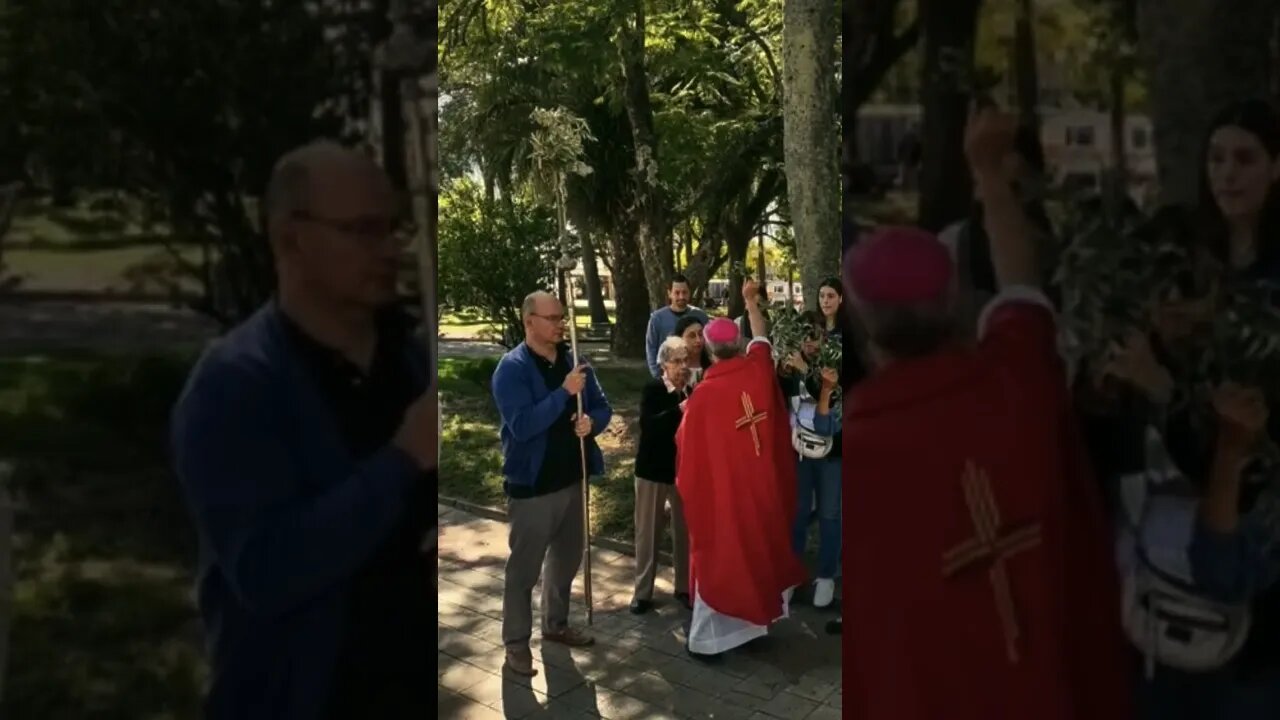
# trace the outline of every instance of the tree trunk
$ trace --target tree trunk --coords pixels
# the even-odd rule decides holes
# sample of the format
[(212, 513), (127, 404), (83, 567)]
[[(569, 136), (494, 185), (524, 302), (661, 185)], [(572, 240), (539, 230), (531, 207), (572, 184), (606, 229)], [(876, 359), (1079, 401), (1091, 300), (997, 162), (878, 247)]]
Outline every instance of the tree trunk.
[(726, 231), (725, 238), (728, 254), (729, 276), (729, 284), (726, 301), (726, 310), (728, 317), (737, 317), (745, 313), (745, 304), (741, 295), (741, 290), (744, 279), (740, 269), (744, 267), (747, 255), (750, 248), (751, 235), (749, 229), (733, 228)]
[(584, 231), (581, 235), (581, 244), (584, 273), (584, 284), (590, 312), (592, 326), (609, 326), (609, 318), (604, 301), (594, 245), (589, 233)]
[(660, 182), (658, 138), (654, 127), (645, 56), (646, 20), (644, 0), (631, 0), (630, 11), (624, 14), (617, 40), (622, 67), (624, 103), (631, 130), (635, 157), (635, 183), (633, 212), (637, 243), (648, 290), (648, 301), (653, 309), (662, 304), (668, 280), (673, 273), (672, 246)]
[(972, 198), (971, 178), (963, 152), (963, 138), (970, 107), (974, 66), (974, 42), (979, 4), (978, 0), (920, 0), (925, 48), (922, 83), (923, 107), (922, 138), (922, 167), (920, 183), (918, 221), (923, 228), (936, 232), (969, 214)]
[(407, 165), (405, 104), (402, 94), (402, 86), (405, 78), (402, 72), (383, 70), (380, 84), (381, 150), (384, 169), (397, 189), (403, 192), (409, 187), (409, 174)]
[[(818, 283), (838, 269), (840, 254), (840, 205), (837, 138), (834, 75), (836, 39), (835, 5), (827, 0), (788, 0), (784, 5), (783, 40), (784, 152), (787, 189), (796, 241), (796, 253), (807, 306), (815, 306)], [(762, 248), (761, 279), (767, 279)]]
[(3, 696), (3, 688), (6, 672), (10, 634), (13, 615), (13, 591), (15, 584), (15, 565), (13, 561), (14, 536), (15, 532), (12, 496), (9, 489), (13, 473), (13, 466), (0, 459), (0, 700)]
[(1107, 195), (1112, 216), (1118, 218), (1128, 193), (1126, 109), (1125, 87), (1128, 79), (1124, 63), (1114, 62), (1109, 71), (1109, 91), (1110, 103), (1109, 112), (1111, 143), (1110, 184)]
[(620, 358), (643, 359), (645, 355), (645, 340), (650, 312), (649, 296), (644, 269), (634, 246), (634, 235), (629, 228), (624, 228), (611, 238), (613, 261), (612, 269), (615, 295), (615, 320), (611, 344), (614, 355)]
[(1019, 11), (1016, 24), (1015, 45), (1017, 80), (1017, 89), (1020, 120), (1025, 127), (1039, 128), (1038, 106), (1039, 98), (1038, 73), (1034, 26), (1034, 0), (1019, 0)]
[(1157, 161), (1161, 203), (1188, 203), (1196, 201), (1206, 132), (1213, 116), (1230, 101), (1263, 95), (1270, 86), (1270, 45), (1275, 9), (1273, 0), (1239, 0), (1226, 7), (1216, 0), (1138, 0), (1139, 57), (1147, 73)]

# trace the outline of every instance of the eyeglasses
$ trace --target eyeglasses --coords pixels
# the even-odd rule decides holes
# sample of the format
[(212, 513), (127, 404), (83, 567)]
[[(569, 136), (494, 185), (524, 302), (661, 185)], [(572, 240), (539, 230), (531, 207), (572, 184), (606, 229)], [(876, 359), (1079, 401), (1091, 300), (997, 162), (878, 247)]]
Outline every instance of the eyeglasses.
[(391, 240), (399, 245), (408, 245), (417, 232), (413, 223), (399, 219), (374, 216), (365, 216), (353, 218), (327, 218), (305, 211), (295, 211), (291, 216), (296, 220), (317, 225), (368, 244)]
[(563, 314), (553, 315), (544, 315), (535, 313), (531, 316), (540, 318), (555, 323), (560, 323), (564, 321), (565, 317)]

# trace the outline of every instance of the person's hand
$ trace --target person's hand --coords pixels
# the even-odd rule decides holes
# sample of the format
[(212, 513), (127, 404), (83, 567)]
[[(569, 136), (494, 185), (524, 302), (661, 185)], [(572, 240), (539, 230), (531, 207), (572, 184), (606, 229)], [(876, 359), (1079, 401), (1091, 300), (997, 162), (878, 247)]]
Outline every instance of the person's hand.
[(808, 372), (808, 366), (801, 353), (797, 352), (791, 354), (786, 361), (786, 366), (802, 373)]
[(1018, 126), (1017, 118), (994, 107), (978, 108), (970, 117), (965, 133), (964, 144), (964, 151), (974, 175), (986, 175), (1005, 172), (1006, 158), (1014, 152), (1014, 144)]
[(742, 288), (742, 296), (748, 308), (756, 307), (759, 302), (759, 283), (754, 280), (744, 280)]
[(672, 392), (679, 392), (688, 384), (691, 373), (688, 367), (682, 367), (673, 374), (668, 373), (668, 379), (674, 387)]
[(573, 369), (566, 377), (562, 386), (570, 396), (575, 396), (582, 391), (585, 386), (586, 381), (585, 372), (586, 364), (582, 363)]
[(1139, 330), (1133, 329), (1128, 332), (1122, 341), (1113, 343), (1108, 352), (1108, 359), (1104, 364), (1097, 379), (1098, 383), (1110, 377), (1126, 382), (1143, 391), (1149, 399), (1158, 402), (1166, 402), (1172, 394), (1174, 381), (1171, 375), (1156, 359), (1146, 334)]
[(580, 416), (575, 413), (574, 420), (575, 428), (574, 426), (575, 434), (580, 438), (585, 438), (590, 435), (592, 428), (592, 421), (590, 416), (585, 414)]
[(685, 412), (688, 402), (688, 397), (679, 403), (678, 407), (681, 412)]
[(1229, 449), (1242, 450), (1250, 448), (1264, 434), (1269, 417), (1269, 412), (1263, 392), (1256, 388), (1244, 387), (1234, 383), (1228, 382), (1216, 388), (1213, 397), (1213, 406), (1219, 420), (1219, 438)]
[(433, 470), (438, 467), (439, 455), (439, 412), (437, 388), (434, 381), (424, 393), (414, 400), (406, 410), (402, 422), (393, 439), (393, 444), (409, 455), (425, 471)]
[(834, 368), (823, 368), (820, 373), (823, 390), (830, 390), (835, 388), (838, 383), (838, 371)]

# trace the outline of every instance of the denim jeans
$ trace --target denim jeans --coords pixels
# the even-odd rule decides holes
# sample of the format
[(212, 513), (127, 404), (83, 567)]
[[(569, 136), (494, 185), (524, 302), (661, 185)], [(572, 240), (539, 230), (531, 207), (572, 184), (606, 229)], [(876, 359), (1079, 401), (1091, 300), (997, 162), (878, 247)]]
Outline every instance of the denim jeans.
[(1214, 672), (1191, 673), (1158, 666), (1152, 679), (1140, 678), (1138, 696), (1138, 717), (1142, 720), (1274, 720), (1280, 717), (1280, 669), (1244, 682), (1227, 669)]
[(798, 501), (792, 536), (793, 550), (802, 557), (806, 548), (808, 532), (814, 501), (816, 496), (819, 529), (819, 551), (817, 577), (823, 579), (834, 579), (839, 568), (842, 538), (841, 509), (841, 459), (813, 459), (801, 458), (798, 463)]

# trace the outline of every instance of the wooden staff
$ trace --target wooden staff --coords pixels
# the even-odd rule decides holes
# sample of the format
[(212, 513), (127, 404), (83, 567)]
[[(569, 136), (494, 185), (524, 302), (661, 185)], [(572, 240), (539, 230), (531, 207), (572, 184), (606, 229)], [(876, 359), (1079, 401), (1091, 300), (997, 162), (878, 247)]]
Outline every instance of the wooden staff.
[[(583, 561), (584, 575), (584, 596), (586, 607), (588, 627), (593, 624), (593, 597), (592, 592), (590, 502), (589, 477), (587, 459), (587, 451), (584, 437), (580, 437), (580, 460), (581, 464), (584, 541)], [(567, 310), (570, 331), (571, 351), (571, 366), (575, 368), (579, 365), (579, 356), (576, 332), (576, 315), (573, 279), (569, 270), (564, 270), (564, 285), (566, 298), (564, 304)], [(576, 394), (577, 408), (577, 418), (582, 418), (584, 414), (583, 391)]]

